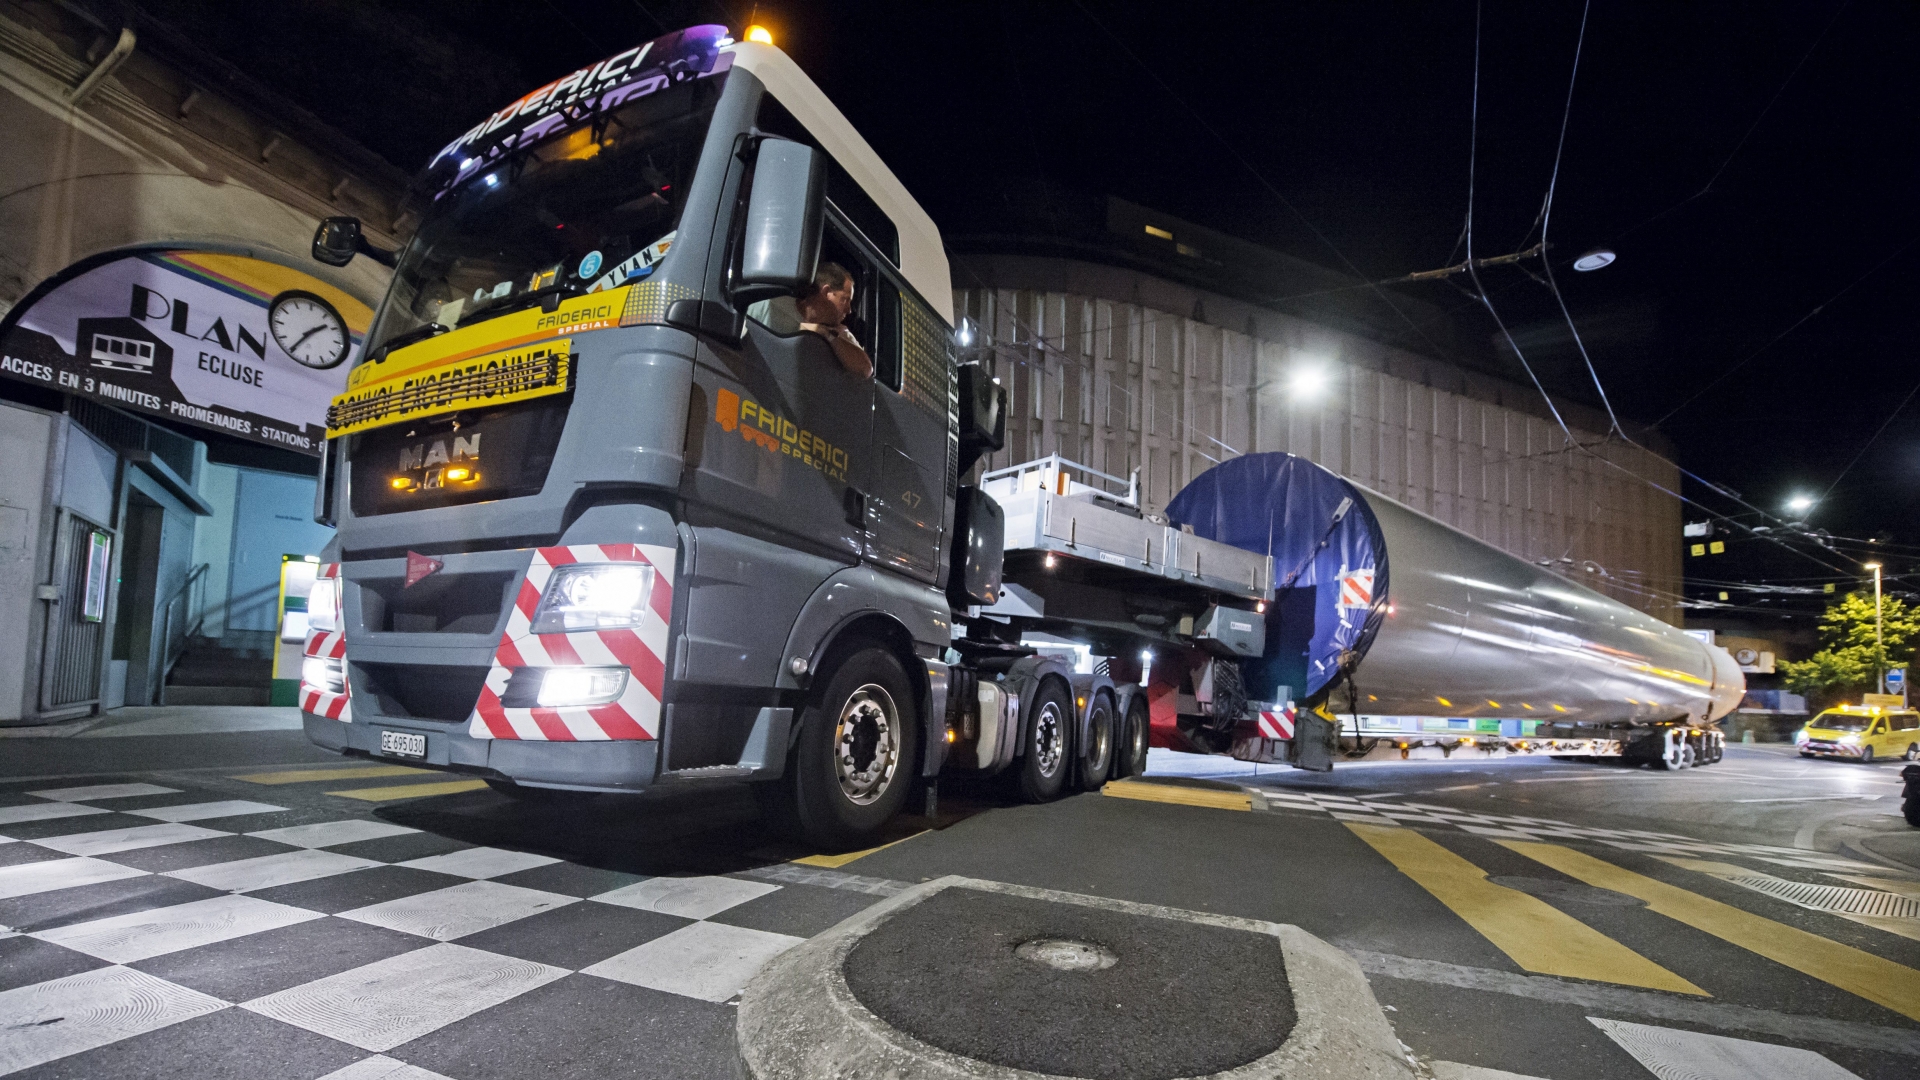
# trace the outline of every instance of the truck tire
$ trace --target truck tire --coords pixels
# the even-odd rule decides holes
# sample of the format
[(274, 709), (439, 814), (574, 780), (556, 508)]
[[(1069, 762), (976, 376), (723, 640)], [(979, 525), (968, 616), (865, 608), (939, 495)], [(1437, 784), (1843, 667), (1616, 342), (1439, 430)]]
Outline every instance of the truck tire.
[(1113, 767), (1117, 745), (1116, 718), (1111, 698), (1103, 690), (1095, 693), (1088, 707), (1088, 718), (1084, 742), (1079, 759), (1079, 785), (1082, 791), (1097, 791), (1105, 784)]
[(1115, 775), (1120, 778), (1145, 774), (1150, 741), (1150, 712), (1144, 694), (1135, 694), (1130, 702), (1122, 730), (1123, 734), (1116, 751)]
[(1053, 800), (1062, 791), (1071, 766), (1073, 711), (1070, 693), (1055, 677), (1042, 680), (1031, 707), (1032, 726), (1016, 777), (1018, 793), (1028, 802), (1039, 803)]
[(1875, 759), (1874, 747), (1868, 746), (1863, 749), (1859, 758), (1860, 763), (1865, 764), (1872, 764)]
[(804, 713), (790, 773), (793, 825), (804, 839), (825, 849), (851, 847), (877, 832), (902, 806), (916, 774), (920, 720), (912, 686), (899, 660), (886, 648), (871, 646), (855, 650), (836, 666)]

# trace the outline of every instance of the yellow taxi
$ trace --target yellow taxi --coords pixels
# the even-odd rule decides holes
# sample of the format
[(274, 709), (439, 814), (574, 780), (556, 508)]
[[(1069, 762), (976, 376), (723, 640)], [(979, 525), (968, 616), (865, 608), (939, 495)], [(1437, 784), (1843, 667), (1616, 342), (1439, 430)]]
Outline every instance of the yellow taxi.
[(1843, 705), (1825, 711), (1813, 718), (1794, 738), (1801, 756), (1845, 758), (1866, 762), (1897, 757), (1912, 761), (1920, 757), (1920, 712), (1903, 709), (1861, 705)]

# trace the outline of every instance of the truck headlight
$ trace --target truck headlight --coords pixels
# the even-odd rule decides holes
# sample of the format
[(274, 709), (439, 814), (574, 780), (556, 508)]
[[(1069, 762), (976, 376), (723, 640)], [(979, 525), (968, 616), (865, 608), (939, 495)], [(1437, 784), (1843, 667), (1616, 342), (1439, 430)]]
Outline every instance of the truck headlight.
[(345, 665), (343, 660), (317, 656), (303, 658), (301, 669), (301, 682), (314, 690), (329, 694), (341, 694), (345, 692)]
[(624, 668), (603, 668), (570, 667), (543, 669), (537, 694), (537, 706), (548, 708), (599, 705), (618, 700), (625, 688), (629, 672)]
[(532, 633), (542, 634), (639, 627), (648, 608), (655, 575), (653, 567), (634, 563), (601, 563), (565, 565), (553, 571), (531, 624)]
[(338, 629), (338, 622), (340, 591), (337, 578), (320, 578), (315, 580), (307, 600), (307, 625), (310, 630), (331, 632)]

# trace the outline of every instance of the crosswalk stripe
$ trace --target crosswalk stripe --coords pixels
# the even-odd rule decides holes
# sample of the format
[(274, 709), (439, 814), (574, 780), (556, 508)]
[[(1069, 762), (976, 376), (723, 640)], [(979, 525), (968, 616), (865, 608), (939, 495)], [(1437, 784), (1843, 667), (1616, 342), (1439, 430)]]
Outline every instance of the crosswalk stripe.
[(1404, 828), (1349, 822), (1345, 826), (1527, 971), (1710, 997), (1704, 990), (1536, 897), (1490, 882), (1482, 869), (1420, 833)]
[(325, 794), (372, 802), (381, 802), (457, 793), (481, 789), (487, 786), (483, 780), (474, 779), (431, 783), (424, 783), (331, 791)]
[(1105, 784), (1101, 790), (1104, 795), (1137, 800), (1218, 809), (1251, 811), (1251, 798), (1243, 791), (1228, 791), (1168, 784), (1159, 784), (1130, 781), (1115, 781)]
[(1646, 901), (1650, 909), (1914, 1019), (1920, 1021), (1920, 972), (1848, 946), (1659, 881), (1563, 846), (1536, 842), (1500, 841), (1506, 847), (1587, 884), (1631, 895)]
[(397, 765), (357, 766), (299, 769), (240, 775), (232, 779), (263, 785), (276, 785), (319, 781), (344, 780), (427, 773), (432, 771)]

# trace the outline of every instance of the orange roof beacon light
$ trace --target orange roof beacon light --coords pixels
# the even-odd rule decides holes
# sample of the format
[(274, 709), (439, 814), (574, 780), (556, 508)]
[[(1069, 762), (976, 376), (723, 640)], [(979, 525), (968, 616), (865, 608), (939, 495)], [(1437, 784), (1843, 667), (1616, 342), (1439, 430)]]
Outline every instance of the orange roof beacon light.
[(767, 45), (774, 45), (773, 35), (765, 26), (753, 25), (747, 28), (744, 36), (748, 41)]

